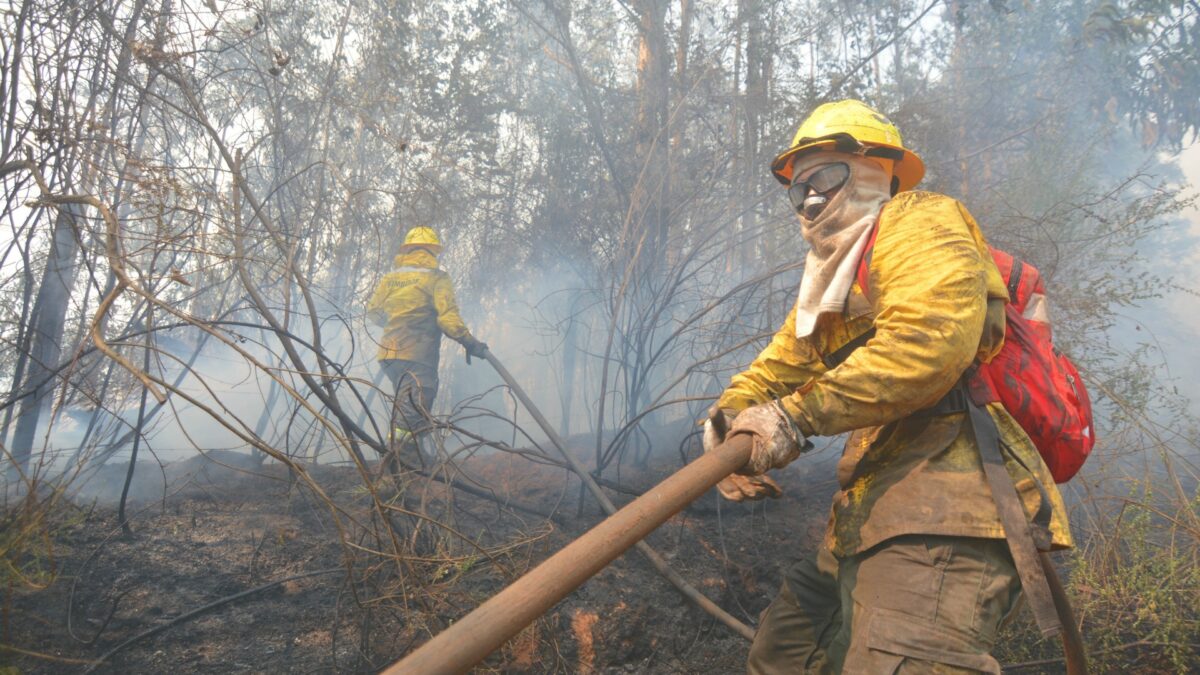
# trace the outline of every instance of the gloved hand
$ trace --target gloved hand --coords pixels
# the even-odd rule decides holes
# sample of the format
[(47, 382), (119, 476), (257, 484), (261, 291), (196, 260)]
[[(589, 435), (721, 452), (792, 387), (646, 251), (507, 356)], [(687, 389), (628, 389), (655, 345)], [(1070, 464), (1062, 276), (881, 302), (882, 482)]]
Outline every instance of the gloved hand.
[[(732, 473), (717, 484), (718, 491), (724, 498), (736, 502), (747, 500), (758, 500), (766, 497), (777, 498), (783, 493), (778, 484), (766, 475), (756, 476), (746, 476)], [(703, 446), (706, 452), (711, 451), (723, 442), (729, 427), (729, 421), (736, 416), (738, 412), (728, 409), (722, 409), (714, 405), (709, 411), (709, 416), (704, 425)]]
[(469, 365), (472, 357), (480, 358), (484, 358), (488, 348), (487, 344), (475, 338), (471, 335), (467, 333), (460, 341), (466, 352), (466, 360)]
[(729, 433), (734, 435), (744, 433), (752, 434), (754, 438), (754, 445), (750, 460), (739, 472), (745, 475), (758, 476), (773, 468), (782, 468), (798, 457), (807, 442), (796, 423), (785, 410), (777, 399), (745, 409), (733, 421)]

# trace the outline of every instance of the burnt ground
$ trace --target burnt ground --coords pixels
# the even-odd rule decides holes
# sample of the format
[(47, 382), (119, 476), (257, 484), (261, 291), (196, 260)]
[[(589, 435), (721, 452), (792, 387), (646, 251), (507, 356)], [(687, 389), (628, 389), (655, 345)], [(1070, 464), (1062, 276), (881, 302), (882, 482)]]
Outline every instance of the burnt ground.
[[(51, 565), (58, 576), (44, 591), (10, 589), (3, 617), (3, 643), (41, 656), (0, 651), (0, 673), (85, 673), (88, 663), (104, 657), (96, 673), (374, 672), (402, 656), (596, 523), (601, 516), (592, 502), (579, 515), (578, 486), (563, 470), (504, 453), (464, 461), (460, 476), (531, 508), (558, 511), (554, 521), (503, 509), (495, 503), (455, 490), (449, 516), (445, 491), (415, 483), (408, 493), (422, 495), (425, 512), (454, 527), (464, 537), (416, 534), (403, 519), (397, 529), (410, 538), (402, 547), (410, 556), (401, 561), (380, 554), (388, 539), (371, 515), (362, 479), (353, 467), (310, 466), (310, 475), (339, 507), (340, 521), (334, 519), (328, 506), (276, 464), (250, 472), (211, 465), (131, 508), (132, 535), (121, 532), (113, 507), (82, 503), (56, 519)], [(479, 672), (742, 673), (748, 643), (682, 599), (637, 553), (628, 552), (489, 659)], [(807, 554), (821, 539), (833, 484), (835, 449), (826, 449), (781, 473), (785, 497), (751, 506), (723, 503), (712, 490), (648, 539), (683, 576), (740, 619), (753, 625), (778, 588), (781, 570), (796, 556)], [(679, 465), (679, 458), (640, 470), (622, 467), (623, 485), (647, 487)], [(206, 605), (279, 580), (287, 580), (190, 617), (185, 616)], [(1056, 648), (1008, 650), (1026, 659), (1058, 656)], [(1061, 666), (1049, 664), (1020, 672), (1058, 672)], [(632, 497), (609, 492), (619, 506)], [(161, 632), (127, 643), (130, 639), (156, 628)]]
[[(463, 475), (503, 497), (546, 512), (557, 507), (556, 521), (502, 509), (492, 502), (455, 490), (454, 527), (483, 545), (495, 563), (461, 543), (416, 540), (429, 559), (398, 564), (365, 551), (374, 547), (362, 479), (353, 467), (310, 467), (311, 476), (343, 510), (343, 522), (357, 516), (362, 527), (342, 525), (361, 549), (345, 546), (329, 507), (277, 465), (249, 472), (193, 462), (204, 469), (159, 491), (140, 489), (143, 500), (130, 507), (132, 535), (121, 532), (113, 506), (77, 500), (74, 508), (56, 518), (55, 546), (47, 562), (58, 575), (48, 589), (10, 592), (2, 643), (42, 655), (0, 654), (0, 662), (29, 673), (83, 672), (90, 662), (147, 630), (164, 629), (113, 652), (95, 672), (374, 672), (399, 657), (600, 520), (599, 509), (590, 501), (580, 516), (577, 484), (565, 471), (505, 453), (463, 462)], [(684, 601), (638, 554), (630, 552), (600, 573), (486, 663), (484, 669), (512, 672), (631, 672), (684, 673), (741, 671), (747, 647), (745, 641)], [(714, 490), (652, 535), (649, 541), (691, 582), (739, 618), (751, 625), (776, 591), (782, 562), (819, 542), (833, 483), (810, 480), (800, 468), (785, 473), (785, 498), (756, 506), (720, 504)], [(623, 485), (647, 487), (679, 465), (677, 460), (639, 470), (622, 467)], [(288, 577), (328, 570), (336, 571), (285, 582), (172, 624), (173, 620), (215, 601)], [(445, 514), (444, 490), (430, 489), (426, 505), (431, 514)], [(139, 475), (161, 475), (157, 466), (139, 470)], [(609, 492), (619, 506), (632, 497)]]

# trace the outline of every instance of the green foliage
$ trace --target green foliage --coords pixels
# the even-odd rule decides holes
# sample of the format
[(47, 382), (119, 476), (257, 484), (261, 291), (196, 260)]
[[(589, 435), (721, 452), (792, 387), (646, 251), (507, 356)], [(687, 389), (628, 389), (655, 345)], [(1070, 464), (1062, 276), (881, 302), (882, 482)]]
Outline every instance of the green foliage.
[[(1068, 589), (1076, 616), (1080, 620), (1093, 672), (1130, 672), (1136, 663), (1139, 672), (1191, 673), (1200, 665), (1200, 539), (1196, 527), (1200, 522), (1200, 494), (1184, 505), (1155, 495), (1147, 486), (1133, 485), (1123, 505), (1100, 521), (1101, 525), (1078, 536), (1080, 547), (1064, 559), (1069, 574)], [(1042, 640), (1027, 613), (1005, 631), (998, 644), (997, 656), (1006, 664), (1052, 659), (1061, 654), (1057, 640)]]
[(479, 554), (471, 554), (459, 559), (439, 565), (434, 571), (432, 575), (432, 581), (436, 583), (453, 583), (476, 566), (480, 559)]
[(1163, 519), (1162, 512), (1148, 488), (1141, 496), (1134, 495), (1116, 520), (1116, 527), (1110, 536), (1094, 536), (1089, 538), (1072, 574), (1071, 583), (1078, 601), (1077, 610), (1084, 618), (1096, 664), (1101, 671), (1117, 670), (1131, 658), (1121, 652), (1132, 642), (1142, 642), (1163, 662), (1179, 673), (1194, 672), (1200, 660), (1200, 575), (1200, 545), (1194, 529), (1190, 532), (1185, 528), (1200, 523), (1200, 494), (1179, 517), (1184, 527), (1170, 527)]
[(58, 574), (54, 548), (55, 542), (62, 532), (81, 523), (84, 515), (62, 501), (62, 488), (35, 490), (21, 498), (0, 516), (0, 583), (6, 592), (44, 589), (53, 583)]
[(1111, 97), (1104, 104), (1109, 115), (1125, 115), (1132, 127), (1140, 131), (1143, 146), (1151, 147), (1161, 144), (1177, 150), (1189, 136), (1194, 139), (1200, 127), (1200, 102), (1194, 92), (1200, 84), (1200, 8), (1195, 3), (1166, 0), (1127, 0), (1123, 2), (1103, 2), (1090, 13), (1084, 23), (1082, 38), (1090, 56), (1097, 59), (1109, 86), (1100, 89)]

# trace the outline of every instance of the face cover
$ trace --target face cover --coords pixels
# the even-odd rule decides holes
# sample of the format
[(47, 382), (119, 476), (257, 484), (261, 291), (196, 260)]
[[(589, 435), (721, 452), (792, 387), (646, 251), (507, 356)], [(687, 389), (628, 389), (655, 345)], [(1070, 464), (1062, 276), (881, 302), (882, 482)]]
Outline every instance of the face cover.
[[(874, 161), (860, 156), (841, 153), (818, 152), (795, 161), (792, 170), (795, 175), (803, 175), (811, 169), (824, 164), (843, 163), (849, 167), (849, 176), (833, 198), (808, 193), (801, 204), (801, 234), (810, 246), (797, 302), (796, 333), (799, 338), (810, 335), (820, 313), (842, 311), (860, 258), (871, 228), (881, 208), (890, 198), (891, 175)], [(805, 214), (816, 214), (810, 220)]]

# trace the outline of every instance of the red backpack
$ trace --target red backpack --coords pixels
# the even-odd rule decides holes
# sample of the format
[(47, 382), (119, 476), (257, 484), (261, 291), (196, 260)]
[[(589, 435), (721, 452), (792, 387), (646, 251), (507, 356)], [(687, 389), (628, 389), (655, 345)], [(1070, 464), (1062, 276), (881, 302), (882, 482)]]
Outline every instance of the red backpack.
[[(980, 365), (968, 383), (971, 397), (977, 405), (999, 401), (1026, 432), (1037, 448), (1056, 482), (1065, 483), (1077, 473), (1096, 443), (1090, 400), (1084, 384), (1072, 362), (1054, 347), (1042, 280), (1036, 268), (998, 249), (989, 248), (1008, 290), (1011, 301), (1006, 305), (1006, 332), (1003, 348), (991, 362)], [(865, 294), (868, 287), (869, 265), (877, 231), (875, 227), (857, 271), (857, 282)]]

